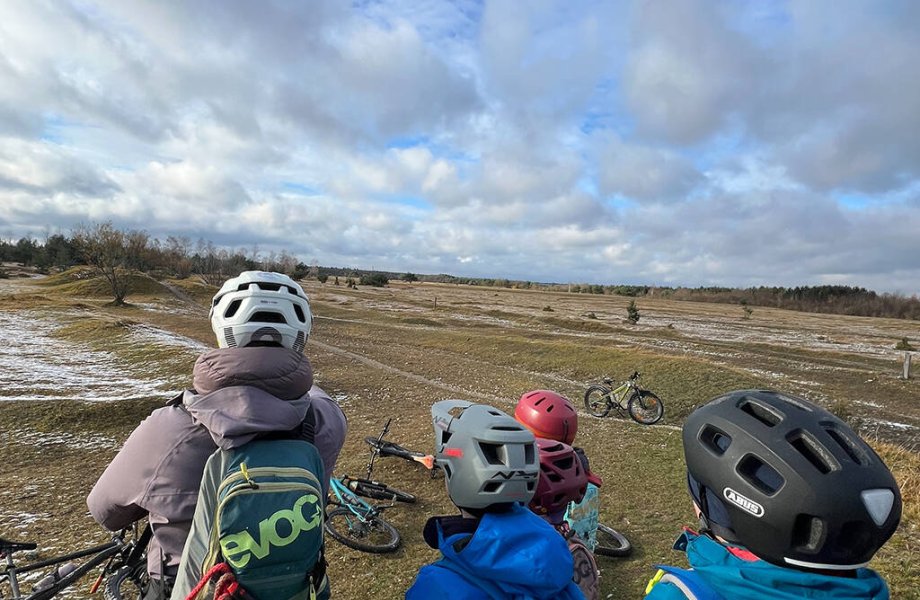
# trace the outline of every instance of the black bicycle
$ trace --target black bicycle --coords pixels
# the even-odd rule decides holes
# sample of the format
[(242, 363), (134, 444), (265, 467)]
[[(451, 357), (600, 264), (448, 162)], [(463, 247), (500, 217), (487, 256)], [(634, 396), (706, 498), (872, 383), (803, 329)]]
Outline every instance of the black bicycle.
[(595, 417), (606, 417), (613, 408), (622, 416), (626, 412), (632, 419), (641, 424), (650, 425), (659, 421), (664, 413), (664, 404), (655, 393), (641, 388), (638, 383), (640, 373), (636, 371), (625, 381), (614, 388), (614, 381), (608, 377), (603, 378), (603, 384), (590, 385), (585, 392), (584, 399), (585, 408)]
[(433, 477), (438, 470), (435, 463), (433, 455), (411, 450), (404, 447), (394, 442), (383, 439), (388, 432), (392, 418), (388, 418), (379, 435), (375, 437), (371, 436), (366, 437), (365, 442), (372, 448), (372, 454), (368, 466), (368, 474), (372, 468), (374, 460), (379, 456), (392, 456), (423, 465), (426, 469), (430, 470)]
[[(20, 552), (37, 550), (38, 544), (31, 542), (18, 542), (0, 538), (0, 559), (4, 560), (0, 574), (0, 600), (48, 600), (72, 585), (93, 570), (102, 566), (102, 571), (89, 592), (94, 593), (105, 583), (104, 593), (106, 600), (120, 600), (140, 597), (142, 588), (146, 585), (146, 565), (145, 552), (150, 533), (148, 527), (139, 535), (137, 524), (112, 535), (111, 541), (82, 550), (25, 564), (17, 564), (14, 555)], [(32, 589), (28, 592), (22, 592), (27, 585)]]

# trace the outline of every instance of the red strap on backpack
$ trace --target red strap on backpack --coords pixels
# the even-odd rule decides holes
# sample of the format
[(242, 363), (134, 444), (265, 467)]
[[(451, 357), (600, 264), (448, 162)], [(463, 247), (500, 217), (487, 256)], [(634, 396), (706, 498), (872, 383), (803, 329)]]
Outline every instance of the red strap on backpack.
[(202, 577), (186, 598), (186, 600), (196, 600), (200, 592), (210, 583), (215, 580), (217, 581), (213, 598), (215, 600), (251, 600), (251, 597), (237, 581), (228, 563), (223, 562), (215, 565), (206, 573)]

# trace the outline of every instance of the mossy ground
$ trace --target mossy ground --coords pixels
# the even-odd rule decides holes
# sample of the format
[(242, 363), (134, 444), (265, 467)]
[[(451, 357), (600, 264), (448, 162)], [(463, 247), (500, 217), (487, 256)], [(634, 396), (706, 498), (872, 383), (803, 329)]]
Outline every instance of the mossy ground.
[[(749, 322), (725, 314), (726, 307), (689, 303), (638, 301), (643, 318), (636, 327), (623, 324), (629, 299), (444, 285), (397, 284), (383, 289), (305, 283), (317, 318), (307, 353), (314, 365), (317, 382), (340, 401), (349, 419), (349, 434), (337, 468), (338, 473), (362, 474), (369, 454), (363, 437), (376, 434), (387, 418), (393, 417), (389, 437), (411, 448), (428, 451), (433, 443), (428, 408), (437, 399), (460, 398), (489, 402), (510, 412), (521, 393), (536, 388), (554, 389), (580, 403), (585, 386), (606, 374), (620, 379), (639, 369), (644, 384), (662, 397), (668, 410), (661, 426), (643, 427), (617, 417), (597, 419), (582, 413), (577, 440), (602, 478), (602, 519), (631, 538), (636, 551), (630, 559), (600, 559), (603, 597), (638, 598), (657, 561), (681, 564), (682, 558), (669, 548), (681, 525), (692, 524), (678, 427), (691, 408), (726, 390), (745, 387), (773, 387), (827, 402), (840, 401), (859, 418), (918, 423), (918, 380), (899, 380), (897, 358), (850, 349), (857, 341), (880, 346), (910, 323), (758, 310)], [(0, 401), (0, 456), (5, 484), (0, 494), (0, 536), (35, 540), (50, 551), (62, 551), (106, 537), (85, 511), (85, 498), (99, 474), (137, 423), (169, 396), (153, 389), (147, 399), (98, 403), (57, 400), (34, 402)], [(165, 345), (155, 340), (131, 344), (131, 334), (140, 324), (205, 344), (213, 343), (206, 310), (215, 288), (191, 281), (168, 282), (172, 287), (152, 285), (128, 297), (129, 307), (111, 307), (102, 288), (66, 278), (39, 286), (17, 283), (12, 291), (0, 290), (0, 310), (66, 315), (54, 336), (112, 354), (111, 361), (138, 376), (175, 381), (177, 390), (188, 385), (195, 349)], [(420, 566), (437, 558), (437, 553), (425, 545), (420, 534), (428, 516), (453, 512), (441, 479), (432, 479), (423, 467), (393, 457), (377, 460), (375, 477), (420, 496), (418, 505), (400, 505), (384, 513), (403, 533), (403, 548), (391, 555), (367, 555), (327, 542), (334, 596), (351, 600), (401, 598)], [(898, 477), (905, 500), (904, 518), (898, 533), (872, 564), (890, 581), (894, 598), (917, 598), (920, 585), (920, 456), (916, 451), (916, 434), (869, 426), (866, 433)], [(746, 338), (736, 341), (699, 333), (716, 328), (744, 331)], [(806, 334), (839, 341), (840, 350), (812, 347)]]

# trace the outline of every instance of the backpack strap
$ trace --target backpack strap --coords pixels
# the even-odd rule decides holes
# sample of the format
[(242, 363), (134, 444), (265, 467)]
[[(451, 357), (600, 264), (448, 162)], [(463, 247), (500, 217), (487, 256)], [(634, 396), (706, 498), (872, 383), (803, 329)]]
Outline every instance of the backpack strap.
[(659, 571), (649, 584), (645, 593), (649, 593), (654, 586), (660, 583), (668, 583), (676, 588), (689, 600), (723, 600), (722, 596), (715, 591), (705, 579), (692, 569), (684, 569), (668, 566), (658, 565)]

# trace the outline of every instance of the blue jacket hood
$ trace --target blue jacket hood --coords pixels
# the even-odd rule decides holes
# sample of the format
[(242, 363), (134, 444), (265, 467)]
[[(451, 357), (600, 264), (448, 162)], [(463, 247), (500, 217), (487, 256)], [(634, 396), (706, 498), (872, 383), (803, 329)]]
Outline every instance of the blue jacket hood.
[(409, 599), (449, 598), (455, 600), (495, 598), (522, 600), (574, 600), (584, 598), (573, 580), (573, 560), (565, 540), (545, 521), (521, 505), (516, 504), (506, 513), (486, 513), (473, 533), (458, 533), (446, 536), (438, 523), (439, 548), (443, 555), (443, 559), (420, 570), (415, 583), (405, 596)]
[[(762, 560), (746, 560), (735, 555), (727, 547), (708, 537), (685, 532), (678, 539), (674, 547), (687, 553), (687, 558), (692, 570), (724, 599), (754, 598), (768, 600), (797, 600), (803, 598), (837, 600), (889, 600), (889, 592), (884, 580), (873, 570), (865, 568), (856, 570), (854, 578), (832, 576), (819, 573), (781, 567)], [(686, 597), (672, 584), (659, 583), (652, 588), (646, 598), (666, 600)]]

